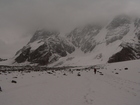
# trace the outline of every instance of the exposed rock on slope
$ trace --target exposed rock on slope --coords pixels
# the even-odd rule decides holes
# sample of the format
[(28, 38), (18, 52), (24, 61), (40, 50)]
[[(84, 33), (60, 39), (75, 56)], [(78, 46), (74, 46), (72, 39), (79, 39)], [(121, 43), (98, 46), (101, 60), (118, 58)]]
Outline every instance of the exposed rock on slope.
[(69, 53), (72, 53), (75, 49), (72, 44), (71, 44), (67, 41), (61, 37), (60, 37), (58, 32), (52, 32), (43, 30), (39, 30), (37, 31), (36, 31), (34, 35), (31, 39), (29, 43), (20, 50), (17, 52), (15, 60), (18, 63), (22, 63), (26, 61), (28, 62), (35, 63), (42, 65), (46, 65), (53, 62), (58, 60), (60, 57), (64, 57), (65, 56)]
[(0, 58), (0, 61), (6, 61), (8, 59), (4, 59)]
[(117, 62), (131, 60), (140, 59), (140, 20), (139, 18), (133, 19), (126, 15), (120, 15), (116, 17), (115, 17), (111, 22), (104, 26), (102, 26), (95, 24), (89, 24), (82, 27), (78, 27), (73, 30), (68, 34), (67, 34), (65, 38), (60, 37), (60, 33), (56, 31), (40, 30), (36, 31), (35, 33), (27, 45), (22, 48), (22, 49), (18, 51), (14, 58), (17, 63), (21, 63), (28, 62), (35, 64), (46, 65), (51, 64), (51, 66), (56, 66), (54, 65), (63, 66), (80, 65), (95, 64), (94, 60), (97, 63), (105, 63), (110, 62), (108, 63)]
[(81, 49), (82, 51), (86, 53), (87, 52), (89, 52), (93, 50), (96, 45), (96, 43), (94, 39), (95, 36), (98, 35), (99, 31), (100, 33), (101, 27), (101, 26), (93, 24), (94, 25), (89, 24), (91, 25), (87, 25), (83, 27), (79, 27), (74, 29), (71, 33), (67, 35), (67, 37), (69, 40), (70, 41), (77, 47)]

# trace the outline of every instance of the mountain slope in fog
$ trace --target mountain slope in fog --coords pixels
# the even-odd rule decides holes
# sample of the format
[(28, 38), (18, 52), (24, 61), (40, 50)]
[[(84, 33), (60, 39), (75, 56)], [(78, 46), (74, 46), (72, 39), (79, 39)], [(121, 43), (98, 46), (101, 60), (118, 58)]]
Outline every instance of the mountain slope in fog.
[(15, 54), (13, 63), (16, 64), (31, 64), (53, 66), (63, 66), (84, 65), (89, 65), (103, 63), (108, 63), (124, 61), (131, 60), (139, 59), (140, 57), (140, 18), (132, 18), (126, 15), (120, 15), (114, 18), (114, 19), (104, 26), (103, 26), (96, 24), (88, 24), (84, 26), (80, 27), (78, 27), (73, 30), (64, 37), (61, 37), (61, 35), (58, 31), (41, 29), (43, 30), (37, 30), (27, 45), (26, 45)]
[[(140, 58), (140, 20), (139, 18), (133, 19), (126, 15), (122, 15), (115, 17), (110, 23), (103, 27), (95, 26), (97, 25), (83, 27), (81, 30), (81, 28), (77, 28), (72, 31), (67, 37), (71, 43), (72, 42), (75, 45), (78, 50), (74, 50), (77, 51), (78, 56), (72, 55), (72, 54), (68, 57), (62, 58), (61, 61), (59, 61), (60, 64), (64, 63), (64, 65), (89, 65), (101, 63), (108, 63), (124, 61), (138, 59)], [(83, 52), (85, 53), (83, 54), (79, 57), (79, 50)], [(68, 58), (72, 58), (69, 62)], [(55, 63), (56, 65), (58, 64), (56, 63)], [(89, 27), (91, 28), (86, 28)]]
[(60, 32), (50, 31), (43, 30), (39, 30), (35, 32), (35, 33), (31, 39), (29, 43), (20, 50), (19, 50), (15, 56), (15, 61), (18, 63), (22, 63), (26, 61), (28, 62), (35, 63), (42, 65), (46, 65), (55, 61), (61, 57), (63, 57), (67, 56), (68, 53), (72, 53), (75, 49), (74, 46), (67, 41), (63, 38), (59, 36), (58, 37), (59, 33)]

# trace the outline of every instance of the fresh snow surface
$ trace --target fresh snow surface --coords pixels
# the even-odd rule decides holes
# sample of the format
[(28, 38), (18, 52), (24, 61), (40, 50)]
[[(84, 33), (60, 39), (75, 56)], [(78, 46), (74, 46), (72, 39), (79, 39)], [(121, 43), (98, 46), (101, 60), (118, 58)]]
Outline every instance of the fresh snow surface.
[(96, 42), (101, 43), (105, 42), (105, 38), (108, 30), (104, 27), (99, 33), (97, 36), (96, 35), (94, 40), (96, 40)]
[(42, 40), (38, 40), (32, 43), (30, 43), (31, 51), (35, 50), (40, 46), (44, 44), (45, 43), (40, 41)]
[[(55, 72), (49, 71), (42, 71), (35, 72), (33, 71), (29, 73), (25, 72), (19, 72), (3, 73), (1, 71), (0, 78), (0, 85), (2, 89), (2, 92), (0, 92), (0, 105), (140, 105), (140, 68), (139, 63), (140, 65), (140, 60), (135, 60), (137, 61), (131, 61), (119, 63), (109, 64), (103, 65), (105, 66), (98, 66), (102, 68), (98, 69), (98, 70), (97, 74), (94, 74), (93, 69), (86, 69), (78, 71), (74, 71), (67, 69), (68, 70), (54, 71)], [(12, 79), (13, 80), (17, 81), (17, 83), (11, 83)], [(126, 71), (125, 68), (129, 68)], [(76, 75), (80, 73), (80, 76)]]
[(135, 35), (135, 31), (133, 31), (137, 28), (133, 26), (135, 25), (134, 24), (133, 21), (130, 25), (130, 30), (127, 34), (127, 35), (124, 36), (122, 40), (126, 42), (130, 42), (134, 43), (132, 39), (134, 39)]

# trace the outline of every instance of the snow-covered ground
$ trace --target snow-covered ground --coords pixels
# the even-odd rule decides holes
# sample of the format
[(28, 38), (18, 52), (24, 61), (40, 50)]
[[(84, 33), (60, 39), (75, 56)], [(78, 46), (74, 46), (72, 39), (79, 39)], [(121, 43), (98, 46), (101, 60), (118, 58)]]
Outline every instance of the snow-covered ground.
[[(137, 61), (131, 61), (119, 63), (110, 64), (106, 64), (103, 68), (98, 69), (98, 70), (97, 74), (94, 74), (93, 69), (88, 70), (74, 71), (70, 70), (70, 71), (66, 70), (56, 71), (52, 72), (52, 71), (42, 71), (35, 72), (33, 71), (29, 73), (25, 72), (17, 72), (17, 71), (9, 73), (1, 73), (0, 76), (0, 85), (2, 89), (2, 92), (0, 92), (0, 105), (140, 105), (140, 68), (139, 63), (140, 65), (140, 60), (135, 60)], [(17, 83), (11, 83), (12, 79), (13, 80), (17, 81)]]

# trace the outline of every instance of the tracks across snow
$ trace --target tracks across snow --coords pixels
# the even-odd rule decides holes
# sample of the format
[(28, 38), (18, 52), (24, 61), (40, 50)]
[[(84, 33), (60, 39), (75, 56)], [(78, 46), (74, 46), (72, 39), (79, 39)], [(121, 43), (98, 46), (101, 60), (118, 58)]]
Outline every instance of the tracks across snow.
[(134, 104), (135, 105), (139, 105), (140, 101), (139, 102), (140, 96), (140, 84), (129, 80), (127, 80), (123, 78), (118, 77), (114, 75), (109, 74), (104, 72), (103, 75), (99, 75), (97, 72), (97, 75), (91, 76), (89, 76), (87, 80), (89, 83), (86, 95), (84, 96), (85, 102), (86, 104), (93, 105), (130, 105)]
[(123, 79), (119, 77), (112, 75), (108, 74), (105, 74), (103, 78), (100, 78), (101, 81), (103, 81), (117, 89), (121, 91), (123, 91), (135, 96), (137, 96), (137, 94), (140, 98), (140, 83), (135, 82), (128, 80), (127, 80), (123, 78)]
[[(104, 70), (103, 73), (105, 75), (101, 75), (98, 73), (95, 75), (92, 69), (89, 71), (75, 71), (72, 73), (65, 72), (56, 72), (55, 75), (51, 74), (43, 73), (36, 72), (36, 73), (32, 72), (28, 74), (24, 74), (21, 79), (21, 75), (18, 75), (17, 82), (18, 80), (17, 84), (11, 84), (10, 82), (6, 82), (10, 80), (11, 78), (9, 73), (7, 76), (1, 75), (0, 79), (2, 79), (3, 88), (5, 88), (4, 92), (0, 93), (0, 105), (31, 105), (46, 105), (44, 104), (51, 105), (139, 105), (140, 103), (140, 84), (134, 81), (127, 80), (116, 75), (110, 74)], [(80, 76), (76, 76), (79, 72)], [(63, 73), (67, 74), (63, 76)], [(5, 79), (8, 78), (8, 80)]]

